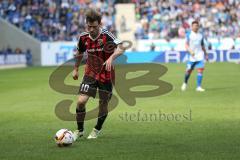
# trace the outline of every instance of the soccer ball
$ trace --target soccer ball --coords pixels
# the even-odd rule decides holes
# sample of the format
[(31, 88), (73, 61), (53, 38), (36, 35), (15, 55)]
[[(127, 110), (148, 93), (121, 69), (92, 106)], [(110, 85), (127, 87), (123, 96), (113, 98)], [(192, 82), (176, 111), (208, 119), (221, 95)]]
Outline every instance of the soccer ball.
[(64, 147), (72, 145), (72, 144), (74, 141), (73, 135), (72, 131), (71, 131), (67, 129), (60, 129), (55, 135), (55, 140), (56, 144), (60, 147)]

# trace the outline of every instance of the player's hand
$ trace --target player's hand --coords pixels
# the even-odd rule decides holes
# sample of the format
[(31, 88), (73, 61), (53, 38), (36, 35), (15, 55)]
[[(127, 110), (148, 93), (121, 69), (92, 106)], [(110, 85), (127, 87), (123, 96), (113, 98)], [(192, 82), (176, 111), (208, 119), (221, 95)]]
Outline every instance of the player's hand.
[(205, 58), (206, 59), (204, 60), (209, 61), (208, 55), (206, 53)]
[(193, 58), (194, 56), (196, 55), (192, 52), (190, 53)]
[(193, 58), (195, 55), (195, 54), (190, 48), (188, 51)]
[(74, 80), (78, 80), (79, 74), (77, 69), (74, 69), (72, 75), (72, 76)]
[(107, 71), (111, 71), (112, 67), (112, 63), (113, 61), (112, 57), (109, 57), (105, 62), (103, 65), (105, 65), (105, 68)]

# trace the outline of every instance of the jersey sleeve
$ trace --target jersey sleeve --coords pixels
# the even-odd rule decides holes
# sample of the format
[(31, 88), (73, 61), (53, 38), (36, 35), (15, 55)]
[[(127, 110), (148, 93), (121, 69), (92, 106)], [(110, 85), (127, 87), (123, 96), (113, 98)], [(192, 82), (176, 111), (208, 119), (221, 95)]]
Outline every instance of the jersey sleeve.
[(80, 36), (77, 44), (77, 49), (78, 51), (83, 53), (84, 52), (86, 51), (85, 41), (84, 43), (82, 36)]
[(121, 43), (122, 43), (122, 41), (115, 37), (112, 33), (107, 31), (106, 33), (107, 37), (107, 41), (113, 42), (113, 43), (117, 45)]
[(188, 32), (187, 31), (186, 36), (186, 37), (185, 41), (188, 45), (190, 41), (190, 32)]

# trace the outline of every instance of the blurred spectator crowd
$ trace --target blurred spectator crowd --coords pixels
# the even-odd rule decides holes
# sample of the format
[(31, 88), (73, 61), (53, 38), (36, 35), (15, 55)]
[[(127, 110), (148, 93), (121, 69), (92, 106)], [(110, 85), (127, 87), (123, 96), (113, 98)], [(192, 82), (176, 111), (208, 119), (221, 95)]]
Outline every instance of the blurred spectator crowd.
[(136, 19), (138, 20), (135, 36), (138, 39), (152, 39), (167, 38), (184, 37), (186, 32), (188, 31), (193, 20), (198, 20), (200, 23), (202, 33), (207, 37), (212, 37), (216, 38), (221, 37), (234, 37), (232, 38), (240, 37), (240, 0), (192, 0), (194, 1), (186, 0), (147, 0), (149, 1), (141, 0), (132, 0), (135, 4)]
[(0, 16), (7, 20), (18, 27), (42, 41), (72, 41), (77, 40), (79, 33), (85, 30), (85, 18), (84, 14), (86, 9), (94, 7), (98, 9), (102, 14), (102, 19), (103, 27), (115, 33), (115, 16), (114, 0), (51, 0), (0, 0)]
[(30, 52), (32, 51), (28, 50), (25, 52), (21, 51), (23, 50), (19, 48), (13, 49), (9, 47), (8, 47), (5, 49), (0, 50), (0, 55), (4, 55), (17, 54), (21, 54), (32, 53)]
[[(135, 11), (137, 21), (135, 35), (136, 39), (155, 39), (164, 38), (168, 39), (173, 38), (183, 38), (190, 27), (192, 20), (199, 20), (201, 27), (201, 31), (208, 37), (218, 38), (219, 37), (240, 37), (240, 0), (157, 0), (128, 0), (135, 4)], [(85, 30), (85, 18), (84, 14), (86, 10), (93, 7), (98, 9), (103, 15), (102, 19), (103, 27), (116, 34), (115, 17), (115, 0), (0, 0), (0, 16), (7, 20), (18, 27), (42, 41), (73, 41), (77, 40), (79, 33)], [(125, 22), (126, 18), (122, 21)]]
[(8, 47), (5, 49), (0, 50), (0, 56), (4, 56), (4, 61), (8, 61), (6, 60), (8, 56), (15, 55), (25, 55), (26, 60), (26, 64), (29, 66), (33, 65), (32, 64), (32, 54), (30, 49), (28, 49), (25, 51), (23, 51), (23, 50), (19, 48), (13, 49), (9, 47)]

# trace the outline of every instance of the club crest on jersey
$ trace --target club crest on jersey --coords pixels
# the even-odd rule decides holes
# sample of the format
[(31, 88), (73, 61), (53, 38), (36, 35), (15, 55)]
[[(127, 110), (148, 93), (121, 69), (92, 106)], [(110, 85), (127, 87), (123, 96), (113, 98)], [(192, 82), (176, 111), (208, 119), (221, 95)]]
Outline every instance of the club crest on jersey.
[(87, 44), (89, 43), (85, 42), (85, 46), (89, 45)]
[(103, 39), (98, 39), (98, 46), (101, 46), (103, 43)]

